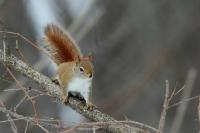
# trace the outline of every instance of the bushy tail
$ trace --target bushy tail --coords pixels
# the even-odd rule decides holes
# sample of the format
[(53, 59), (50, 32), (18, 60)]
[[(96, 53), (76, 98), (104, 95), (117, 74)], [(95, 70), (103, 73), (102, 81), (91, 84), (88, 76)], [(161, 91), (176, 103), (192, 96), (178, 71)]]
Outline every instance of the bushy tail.
[(64, 62), (74, 61), (75, 60), (82, 57), (82, 55), (79, 48), (69, 35), (61, 30), (62, 29), (57, 26), (52, 24), (45, 26), (45, 39), (48, 45), (51, 50), (50, 49), (50, 54), (52, 55), (54, 62), (58, 65)]

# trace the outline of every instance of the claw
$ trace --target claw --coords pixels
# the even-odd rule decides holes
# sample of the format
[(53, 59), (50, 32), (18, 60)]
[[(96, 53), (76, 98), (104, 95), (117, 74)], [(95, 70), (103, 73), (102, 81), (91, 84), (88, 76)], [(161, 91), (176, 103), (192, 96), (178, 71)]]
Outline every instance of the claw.
[(60, 85), (59, 81), (56, 79), (52, 79), (52, 83), (53, 82), (58, 85)]
[(87, 109), (91, 111), (94, 111), (92, 110), (97, 109), (97, 106), (91, 103), (88, 103), (87, 105)]

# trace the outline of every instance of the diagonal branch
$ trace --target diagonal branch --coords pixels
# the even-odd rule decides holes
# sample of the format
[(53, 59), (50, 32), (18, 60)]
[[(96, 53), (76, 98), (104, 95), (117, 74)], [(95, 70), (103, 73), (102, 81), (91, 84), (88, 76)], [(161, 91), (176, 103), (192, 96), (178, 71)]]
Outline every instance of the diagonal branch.
[[(72, 108), (77, 112), (81, 114), (87, 118), (93, 121), (102, 122), (109, 122), (112, 124), (107, 124), (101, 127), (104, 129), (110, 132), (117, 133), (129, 133), (127, 132), (136, 133), (156, 133), (159, 131), (158, 130), (147, 125), (140, 123), (132, 121), (131, 126), (128, 124), (120, 124), (116, 125), (115, 123), (113, 126), (112, 122), (116, 122), (118, 121), (108, 115), (103, 113), (97, 109), (92, 110), (88, 110), (87, 106), (86, 106), (80, 101), (74, 98), (70, 97), (69, 102), (64, 105), (68, 105)], [(63, 93), (61, 90), (58, 85), (56, 85), (46, 76), (36, 71), (22, 61), (18, 59), (13, 55), (5, 55), (3, 51), (1, 49), (0, 52), (0, 62), (4, 63), (15, 70), (34, 81), (52, 96), (61, 101), (62, 95), (63, 97)]]

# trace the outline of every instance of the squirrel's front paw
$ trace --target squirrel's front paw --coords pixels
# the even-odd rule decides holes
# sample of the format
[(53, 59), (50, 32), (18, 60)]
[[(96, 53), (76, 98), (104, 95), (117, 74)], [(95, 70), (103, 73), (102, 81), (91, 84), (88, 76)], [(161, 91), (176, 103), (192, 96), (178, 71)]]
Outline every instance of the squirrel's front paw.
[(87, 109), (91, 111), (94, 111), (92, 110), (97, 109), (97, 106), (91, 103), (88, 103), (87, 105)]
[(51, 79), (53, 83), (57, 84), (55, 85), (60, 85), (59, 81), (57, 80), (59, 79)]

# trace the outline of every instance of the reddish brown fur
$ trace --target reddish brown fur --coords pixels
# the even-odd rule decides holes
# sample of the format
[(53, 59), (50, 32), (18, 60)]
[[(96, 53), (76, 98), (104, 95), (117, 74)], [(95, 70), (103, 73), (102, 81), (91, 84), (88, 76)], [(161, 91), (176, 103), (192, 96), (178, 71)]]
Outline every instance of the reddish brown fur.
[(75, 62), (65, 62), (67, 63), (63, 63), (59, 65), (57, 73), (59, 76), (60, 83), (62, 87), (64, 90), (63, 90), (66, 96), (65, 88), (70, 80), (71, 80), (71, 77), (73, 77), (74, 69), (73, 69), (75, 66), (76, 65)]
[(89, 78), (92, 78), (89, 76), (93, 76), (93, 64), (92, 66), (91, 61), (87, 60), (80, 60), (78, 63), (73, 61), (74, 62), (70, 62), (62, 63), (58, 66), (58, 70), (57, 73), (59, 76), (59, 80), (60, 84), (62, 87), (65, 95), (67, 94), (66, 89), (66, 85), (67, 87), (68, 83), (74, 75), (73, 76), (75, 69), (74, 69), (76, 66), (78, 70), (81, 67), (85, 68), (84, 69), (84, 75)]
[(90, 60), (81, 60), (79, 64), (80, 67), (81, 65), (84, 69), (84, 74), (86, 77), (90, 77), (91, 74), (93, 77), (93, 66)]
[(48, 46), (52, 47), (53, 51), (53, 56), (55, 63), (60, 64), (64, 62), (74, 61), (78, 58), (81, 58), (82, 56), (82, 55), (78, 47), (77, 46), (68, 35), (61, 30), (58, 26), (51, 24), (52, 25), (47, 25), (45, 28), (45, 33), (47, 42), (51, 44)]

